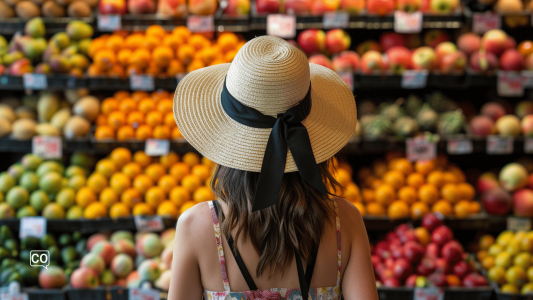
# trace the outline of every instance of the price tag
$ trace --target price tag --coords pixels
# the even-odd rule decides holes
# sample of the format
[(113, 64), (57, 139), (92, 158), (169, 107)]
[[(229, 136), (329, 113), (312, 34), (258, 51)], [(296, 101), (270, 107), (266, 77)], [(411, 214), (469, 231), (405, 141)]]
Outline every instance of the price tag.
[(270, 35), (277, 36), (283, 38), (294, 38), (296, 35), (296, 17), (293, 15), (271, 14), (267, 16), (267, 34)]
[(187, 19), (187, 28), (192, 32), (211, 32), (215, 31), (214, 22), (214, 17), (213, 15), (205, 16), (199, 16), (195, 15), (193, 16), (189, 16)]
[(31, 236), (38, 238), (43, 237), (46, 233), (46, 229), (47, 225), (45, 217), (22, 217), (20, 221), (19, 237), (22, 239), (26, 237)]
[(430, 287), (426, 288), (415, 288), (414, 295), (414, 300), (444, 300), (444, 292), (441, 288), (435, 287)]
[(0, 293), (0, 300), (28, 300), (28, 294), (26, 293), (10, 294), (6, 293), (2, 293), (1, 295)]
[(32, 153), (44, 159), (56, 159), (62, 157), (62, 141), (60, 137), (52, 136), (35, 136), (32, 140)]
[(517, 217), (508, 217), (507, 220), (507, 229), (510, 230), (514, 231), (518, 231), (522, 230), (527, 231), (531, 230), (531, 219), (527, 218)]
[(402, 74), (402, 79), (401, 84), (402, 88), (407, 89), (421, 89), (426, 87), (427, 83), (428, 71), (426, 70), (404, 70)]
[(514, 72), (498, 72), (498, 76), (497, 91), (499, 96), (510, 97), (521, 97), (524, 93), (523, 82), (522, 78), (518, 73)]
[(513, 152), (513, 141), (514, 141), (512, 137), (487, 136), (487, 144), (486, 146), (487, 150), (487, 154), (512, 154)]
[(490, 13), (473, 13), (473, 21), (472, 30), (474, 33), (483, 34), (488, 31), (494, 29), (499, 29), (501, 26), (501, 19), (499, 15)]
[(24, 89), (37, 90), (44, 90), (48, 88), (47, 83), (47, 79), (46, 75), (42, 74), (28, 73), (24, 74), (23, 75), (23, 83)]
[(458, 154), (456, 155), (465, 154), (469, 154), (473, 152), (473, 144), (471, 140), (465, 139), (450, 139), (447, 144), (447, 152), (450, 154)]
[(349, 27), (349, 23), (350, 15), (348, 12), (325, 12), (323, 16), (323, 28), (325, 29), (340, 28), (347, 28)]
[(422, 12), (418, 11), (412, 13), (408, 13), (403, 11), (395, 11), (394, 16), (394, 31), (400, 33), (418, 33), (422, 31), (423, 17)]
[(121, 16), (119, 15), (100, 15), (99, 13), (98, 18), (98, 22), (97, 26), (100, 31), (109, 32), (115, 31), (121, 29)]
[(145, 153), (149, 156), (159, 156), (166, 155), (169, 153), (170, 145), (170, 141), (168, 140), (154, 139), (147, 139), (145, 145)]
[(346, 83), (350, 88), (353, 92), (354, 88), (354, 84), (353, 79), (354, 74), (350, 72), (338, 72), (338, 74)]
[(524, 153), (528, 154), (532, 154), (533, 152), (533, 138), (525, 138), (524, 143)]
[(143, 75), (133, 74), (131, 75), (130, 76), (130, 86), (132, 90), (153, 91), (155, 88), (154, 77), (151, 75)]
[(156, 232), (163, 231), (164, 229), (163, 221), (161, 217), (162, 216), (155, 215), (157, 216), (141, 216), (139, 215), (134, 217), (134, 221), (137, 229), (138, 231), (149, 232)]
[(428, 141), (426, 137), (417, 137), (415, 138), (408, 138), (406, 141), (406, 151), (408, 160), (413, 162), (419, 160), (433, 160), (436, 156), (436, 143), (434, 142)]
[(520, 74), (521, 74), (522, 78), (523, 88), (533, 88), (533, 71), (522, 70)]

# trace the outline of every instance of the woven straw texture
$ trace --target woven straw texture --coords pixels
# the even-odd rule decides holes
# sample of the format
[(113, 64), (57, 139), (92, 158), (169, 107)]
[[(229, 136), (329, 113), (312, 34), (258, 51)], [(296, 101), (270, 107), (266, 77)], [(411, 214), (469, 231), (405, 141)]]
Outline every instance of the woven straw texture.
[[(222, 64), (204, 68), (191, 72), (179, 83), (174, 96), (174, 115), (179, 129), (192, 146), (209, 159), (218, 164), (246, 171), (260, 172), (266, 146), (271, 130), (245, 126), (231, 119), (224, 111), (221, 105), (220, 98), (226, 76), (228, 90), (232, 96), (242, 103), (274, 117), (292, 107), (305, 97), (311, 81), (311, 95), (312, 107), (310, 115), (301, 123), (307, 128), (316, 162), (320, 163), (330, 158), (345, 146), (354, 133), (357, 122), (356, 104), (352, 92), (345, 82), (333, 71), (319, 65), (309, 64), (305, 55), (291, 44), (277, 37), (263, 36), (251, 40), (242, 47), (231, 64)], [(285, 172), (295, 172), (297, 168), (289, 150)]]

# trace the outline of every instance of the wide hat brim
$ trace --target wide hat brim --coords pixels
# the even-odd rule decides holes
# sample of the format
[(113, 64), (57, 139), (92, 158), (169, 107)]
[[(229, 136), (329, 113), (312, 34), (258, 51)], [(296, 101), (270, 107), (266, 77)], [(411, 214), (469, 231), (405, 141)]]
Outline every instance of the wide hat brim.
[[(260, 172), (267, 142), (272, 129), (256, 128), (243, 125), (234, 120), (225, 113), (220, 100), (225, 78), (230, 67), (229, 63), (207, 67), (191, 72), (180, 81), (176, 90), (174, 98), (174, 115), (179, 129), (186, 140), (200, 153), (217, 164), (245, 171)], [(357, 121), (356, 105), (352, 91), (348, 86), (336, 73), (329, 69), (315, 64), (310, 64), (311, 95), (312, 107), (311, 112), (302, 123), (307, 128), (316, 163), (322, 163), (333, 156), (346, 145), (355, 132)], [(284, 173), (298, 171), (289, 150)]]

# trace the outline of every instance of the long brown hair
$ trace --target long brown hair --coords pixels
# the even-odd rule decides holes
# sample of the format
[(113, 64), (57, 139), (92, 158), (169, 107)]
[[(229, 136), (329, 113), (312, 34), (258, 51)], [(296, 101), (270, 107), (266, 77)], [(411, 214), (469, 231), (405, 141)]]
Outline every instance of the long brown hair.
[[(272, 276), (277, 268), (283, 273), (287, 270), (295, 254), (294, 248), (298, 248), (303, 260), (307, 261), (311, 253), (313, 244), (319, 244), (324, 228), (325, 222), (331, 222), (330, 217), (332, 209), (330, 198), (322, 194), (302, 179), (298, 172), (284, 173), (282, 185), (277, 205), (251, 213), (255, 187), (259, 177), (259, 173), (240, 170), (218, 165), (211, 180), (211, 187), (216, 197), (227, 204), (228, 210), (225, 219), (221, 220), (221, 231), (228, 238), (236, 227), (235, 245), (240, 237), (249, 238), (260, 257), (256, 272), (256, 276), (260, 277), (268, 268), (268, 277)], [(341, 186), (334, 178), (330, 172), (333, 161), (331, 159), (318, 165), (324, 184), (333, 195)]]

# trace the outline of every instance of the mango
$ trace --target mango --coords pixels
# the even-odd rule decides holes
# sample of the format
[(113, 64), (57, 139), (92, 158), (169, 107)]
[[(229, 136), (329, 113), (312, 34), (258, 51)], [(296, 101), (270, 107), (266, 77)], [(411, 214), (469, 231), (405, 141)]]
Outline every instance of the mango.
[[(79, 41), (78, 46), (79, 52), (83, 54), (88, 55), (88, 51), (89, 47), (92, 42), (92, 39), (88, 38), (87, 39), (83, 39)], [(0, 50), (1, 48), (1, 42), (0, 44)]]
[(45, 62), (41, 62), (43, 63), (39, 63), (35, 68), (34, 72), (39, 74), (43, 74), (48, 75), (46, 74), (51, 74), (51, 69), (49, 64)]
[(57, 73), (67, 73), (69, 72), (71, 68), (71, 64), (66, 56), (60, 55), (55, 55), (50, 58), (50, 65), (52, 72)]
[(65, 32), (62, 32), (54, 34), (50, 40), (50, 44), (55, 46), (61, 50), (69, 46), (71, 42), (69, 37)]
[(66, 48), (62, 50), (61, 55), (63, 55), (68, 57), (77, 53), (78, 53), (78, 46), (76, 45), (71, 45)]
[(4, 54), (2, 58), (4, 65), (9, 66), (14, 63), (14, 62), (23, 58), (24, 58), (24, 54), (22, 52), (18, 51), (14, 51), (12, 52), (11, 52)]
[(32, 19), (26, 23), (25, 28), (25, 34), (34, 38), (43, 37), (45, 36), (46, 30), (43, 20), (41, 18), (37, 17)]
[(85, 22), (79, 21), (75, 20), (77, 21), (72, 21), (68, 24), (66, 28), (66, 32), (69, 37), (74, 40), (80, 40), (84, 39), (91, 38), (94, 32), (93, 28)]
[(82, 69), (80, 70), (84, 70), (87, 69), (89, 65), (89, 61), (87, 57), (85, 55), (81, 54), (72, 54), (74, 55), (70, 56), (69, 60), (72, 66), (72, 67)]
[(50, 92), (43, 92), (39, 98), (37, 105), (38, 118), (39, 122), (49, 122), (54, 114), (59, 108), (59, 100), (58, 96), (54, 93)]
[(60, 54), (60, 49), (57, 45), (50, 43), (45, 50), (42, 58), (44, 62), (49, 62), (52, 56)]
[(0, 36), (0, 55), (7, 53), (8, 48), (8, 44), (4, 36)]

